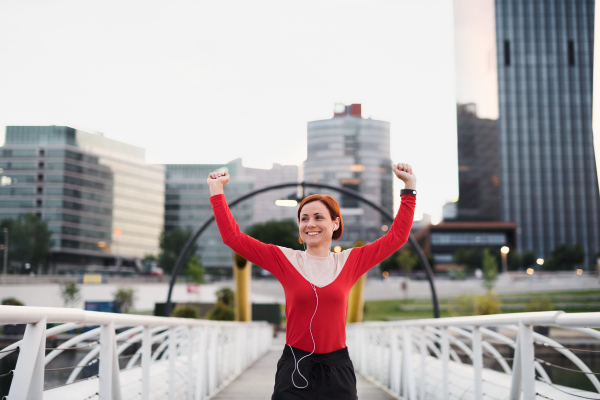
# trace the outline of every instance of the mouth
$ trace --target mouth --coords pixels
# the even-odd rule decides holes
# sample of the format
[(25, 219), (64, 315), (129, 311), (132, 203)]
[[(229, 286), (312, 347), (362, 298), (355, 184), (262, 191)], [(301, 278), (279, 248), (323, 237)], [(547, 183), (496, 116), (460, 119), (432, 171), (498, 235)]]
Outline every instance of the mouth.
[(317, 236), (322, 232), (318, 232), (313, 231), (309, 232), (304, 233), (309, 237), (313, 237)]

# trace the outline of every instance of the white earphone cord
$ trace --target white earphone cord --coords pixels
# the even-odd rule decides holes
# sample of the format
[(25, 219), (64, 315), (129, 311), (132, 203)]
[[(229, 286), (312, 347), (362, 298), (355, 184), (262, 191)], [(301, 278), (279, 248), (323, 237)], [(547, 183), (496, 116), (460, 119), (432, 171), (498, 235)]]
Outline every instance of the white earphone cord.
[[(315, 285), (311, 283), (311, 287), (312, 287), (316, 297), (316, 301), (317, 301), (315, 310), (311, 318), (309, 326), (309, 331), (311, 335), (311, 338), (313, 342), (313, 349), (311, 353), (302, 357), (296, 363), (296, 358), (292, 347), (288, 344), (292, 353), (294, 360), (294, 364), (295, 368), (291, 376), (293, 385), (299, 389), (303, 389), (308, 387), (308, 380), (301, 373), (299, 369), (299, 363), (305, 358), (313, 354), (316, 348), (315, 341), (312, 332), (312, 323), (313, 319), (316, 314), (318, 307), (318, 297)], [(297, 369), (298, 370), (298, 374), (306, 381), (306, 385), (302, 387), (298, 386), (295, 384), (293, 376)]]

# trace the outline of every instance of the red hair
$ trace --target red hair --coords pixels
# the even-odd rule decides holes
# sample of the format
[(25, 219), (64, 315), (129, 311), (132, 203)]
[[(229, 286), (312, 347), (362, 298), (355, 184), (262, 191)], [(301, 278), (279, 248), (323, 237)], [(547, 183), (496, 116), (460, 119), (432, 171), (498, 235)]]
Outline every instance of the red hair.
[[(339, 240), (342, 235), (343, 231), (343, 220), (341, 214), (339, 205), (336, 199), (331, 196), (327, 195), (313, 194), (303, 199), (298, 207), (298, 223), (300, 220), (300, 214), (303, 207), (307, 204), (315, 201), (319, 201), (325, 205), (329, 212), (332, 220), (339, 218), (339, 224), (338, 229), (335, 230), (332, 236), (332, 240)], [(299, 242), (303, 244), (303, 242), (299, 234)]]

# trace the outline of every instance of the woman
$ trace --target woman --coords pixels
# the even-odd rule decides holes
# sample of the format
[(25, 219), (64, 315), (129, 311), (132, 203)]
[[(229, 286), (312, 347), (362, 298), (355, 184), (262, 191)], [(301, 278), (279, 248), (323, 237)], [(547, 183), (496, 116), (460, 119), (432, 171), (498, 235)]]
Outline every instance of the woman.
[(343, 231), (343, 221), (337, 201), (333, 197), (325, 195), (311, 195), (304, 199), (298, 207), (299, 241), (305, 245), (305, 251), (300, 251), (262, 243), (242, 233), (230, 212), (223, 193), (223, 186), (230, 180), (227, 172), (211, 172), (207, 180), (211, 195), (210, 200), (218, 227), (224, 243), (246, 259), (272, 273), (282, 283), (286, 298), (286, 346), (278, 363), (272, 400), (304, 399), (357, 400), (356, 379), (346, 345), (345, 327), (348, 296), (353, 285), (360, 276), (392, 254), (407, 241), (413, 221), (416, 193), (416, 177), (410, 165), (400, 163), (393, 166), (394, 174), (405, 183), (405, 189), (401, 191), (401, 206), (389, 231), (381, 238), (370, 244), (336, 253), (330, 251), (332, 240), (339, 240)]

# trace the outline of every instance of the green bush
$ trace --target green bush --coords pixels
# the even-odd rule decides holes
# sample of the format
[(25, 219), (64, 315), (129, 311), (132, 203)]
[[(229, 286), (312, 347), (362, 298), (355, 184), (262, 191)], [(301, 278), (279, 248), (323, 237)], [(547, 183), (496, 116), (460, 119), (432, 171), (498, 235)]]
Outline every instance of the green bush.
[(172, 313), (172, 317), (183, 318), (198, 319), (199, 317), (199, 313), (198, 309), (190, 305), (178, 305)]
[(528, 312), (554, 311), (554, 305), (550, 298), (546, 296), (535, 296), (530, 300), (526, 306), (525, 311)]
[(208, 312), (207, 317), (209, 320), (228, 321), (234, 321), (235, 315), (233, 307), (227, 307), (222, 303), (218, 302), (216, 306), (212, 310)]
[(25, 304), (17, 299), (13, 297), (8, 297), (10, 298), (6, 298), (2, 299), (1, 304), (3, 305), (7, 305), (24, 306)]
[(456, 315), (466, 316), (498, 314), (501, 312), (501, 302), (493, 292), (489, 292), (484, 295), (465, 294), (457, 296), (456, 301), (457, 304), (455, 312)]

